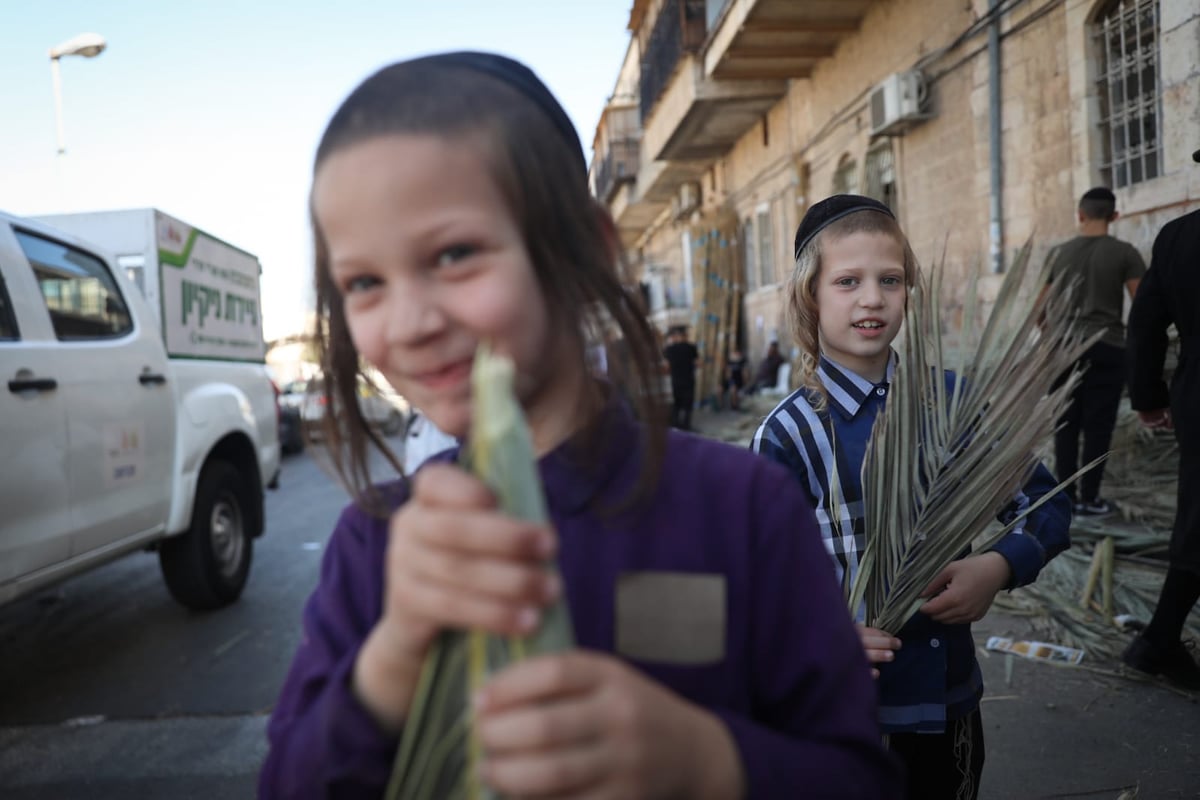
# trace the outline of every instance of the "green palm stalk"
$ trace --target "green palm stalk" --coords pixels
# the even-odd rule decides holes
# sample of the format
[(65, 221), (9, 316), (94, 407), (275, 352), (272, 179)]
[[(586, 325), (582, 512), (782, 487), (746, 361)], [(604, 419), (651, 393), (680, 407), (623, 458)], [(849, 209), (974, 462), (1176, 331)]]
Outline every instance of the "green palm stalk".
[[(1036, 467), (1038, 446), (1051, 434), (1079, 379), (1076, 373), (1056, 389), (1053, 384), (1095, 340), (1081, 340), (1070, 312), (1070, 292), (1038, 292), (1049, 276), (1044, 267), (1032, 291), (1025, 285), (1032, 245), (1026, 244), (1009, 270), (975, 349), (960, 347), (955, 380), (949, 386), (941, 371), (947, 364), (948, 348), (943, 345), (939, 302), (941, 269), (932, 277), (919, 275), (906, 307), (906, 339), (887, 403), (874, 427), (862, 468), (866, 545), (856, 578), (846, 591), (852, 613), (865, 599), (867, 624), (888, 631), (897, 632), (924, 602), (919, 596), (935, 576), (973, 544), (980, 551), (988, 548), (1055, 493), (1050, 493), (1005, 525), (997, 528), (994, 517), (1009, 503)], [(974, 328), (974, 304), (967, 302), (964, 336)], [(1059, 490), (1093, 466), (1092, 462), (1058, 486)], [(967, 296), (975, 297), (974, 279)]]
[[(500, 637), (477, 631), (446, 631), (437, 638), (425, 661), (385, 796), (390, 800), (488, 800), (497, 796), (478, 781), (479, 745), (471, 734), (470, 697), (495, 672), (516, 661), (534, 655), (565, 650), (573, 645), (573, 633), (565, 603), (561, 600), (545, 610), (540, 627), (529, 637)], [(548, 517), (530, 434), (514, 392), (514, 368), (510, 360), (492, 354), (487, 346), (479, 347), (472, 370), (472, 422), (468, 445), (464, 452), (464, 464), (493, 490), (502, 511), (522, 519), (544, 523)]]

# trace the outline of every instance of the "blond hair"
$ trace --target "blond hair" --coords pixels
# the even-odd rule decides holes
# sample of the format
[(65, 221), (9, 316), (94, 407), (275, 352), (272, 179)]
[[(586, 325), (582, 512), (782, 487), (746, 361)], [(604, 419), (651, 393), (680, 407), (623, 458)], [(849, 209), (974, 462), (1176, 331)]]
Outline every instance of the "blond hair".
[(855, 233), (880, 233), (890, 236), (902, 247), (905, 285), (910, 289), (914, 284), (917, 272), (917, 261), (906, 237), (895, 219), (879, 211), (863, 210), (848, 215), (832, 222), (811, 239), (799, 253), (787, 285), (789, 326), (800, 350), (796, 372), (800, 386), (807, 389), (816, 402), (817, 410), (824, 409), (827, 394), (817, 374), (820, 356), (819, 311), (816, 294), (816, 285), (822, 262), (822, 243), (829, 238), (840, 238)]

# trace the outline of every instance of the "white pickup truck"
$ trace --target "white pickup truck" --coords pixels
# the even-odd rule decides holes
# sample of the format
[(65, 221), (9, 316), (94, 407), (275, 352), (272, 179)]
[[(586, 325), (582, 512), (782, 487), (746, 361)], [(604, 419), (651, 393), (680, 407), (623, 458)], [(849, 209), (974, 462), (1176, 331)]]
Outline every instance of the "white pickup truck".
[[(280, 461), (275, 394), (263, 364), (258, 260), (153, 209), (123, 213), (129, 244), (104, 238), (120, 228), (118, 216), (84, 215), (52, 225), (0, 213), (0, 417), (0, 604), (139, 549), (156, 549), (167, 586), (178, 602), (197, 611), (225, 606), (240, 597), (250, 568), (253, 539), (264, 531), (264, 488), (277, 482)], [(92, 234), (78, 239), (66, 229), (93, 226)], [(153, 303), (141, 294), (153, 290)]]

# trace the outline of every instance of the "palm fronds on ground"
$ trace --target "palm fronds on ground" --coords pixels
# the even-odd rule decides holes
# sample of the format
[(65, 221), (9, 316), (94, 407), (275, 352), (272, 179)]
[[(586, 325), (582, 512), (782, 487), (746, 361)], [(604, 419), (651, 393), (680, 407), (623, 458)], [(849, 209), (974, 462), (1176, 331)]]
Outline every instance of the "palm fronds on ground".
[[(544, 612), (541, 626), (530, 638), (507, 638), (476, 632), (445, 632), (438, 638), (426, 659), (402, 737), (386, 796), (390, 800), (473, 800), (496, 796), (477, 781), (479, 751), (472, 740), (469, 698), (491, 674), (524, 657), (567, 649), (574, 641), (566, 605), (561, 600)], [(541, 522), (548, 517), (529, 432), (513, 390), (513, 364), (508, 360), (491, 354), (481, 346), (472, 371), (472, 424), (464, 463), (495, 492), (501, 510), (519, 518)]]
[[(1010, 503), (1036, 466), (1039, 446), (1051, 434), (1077, 380), (1075, 375), (1056, 388), (1052, 385), (1091, 344), (1078, 336), (1069, 311), (1069, 292), (1039, 292), (1048, 277), (1043, 268), (1032, 285), (1027, 282), (1032, 245), (1026, 244), (1013, 262), (974, 347), (970, 346), (976, 315), (974, 280), (968, 288), (963, 332), (956, 359), (943, 338), (940, 299), (942, 270), (919, 276), (909, 299), (899, 365), (885, 407), (875, 425), (863, 466), (866, 546), (857, 574), (846, 590), (852, 612), (865, 600), (867, 624), (892, 632), (898, 631), (922, 603), (919, 596), (936, 575), (993, 526), (996, 515)], [(1020, 520), (1018, 516), (983, 539), (982, 546), (989, 547)], [(956, 379), (945, 379), (944, 369), (953, 369)]]
[[(1089, 659), (1117, 658), (1131, 637), (1113, 619), (1127, 618), (1144, 625), (1152, 617), (1168, 566), (1166, 555), (1175, 513), (1178, 447), (1173, 434), (1146, 430), (1125, 401), (1122, 405), (1104, 478), (1104, 495), (1115, 502), (1119, 513), (1108, 517), (1078, 517), (1072, 522), (1072, 550), (1047, 565), (1036, 583), (997, 598), (998, 608), (1029, 618), (1041, 639), (1085, 649)], [(1200, 606), (1191, 612), (1184, 633), (1200, 642)], [(1110, 572), (1111, 580), (1091, 587), (1098, 558)], [(1111, 554), (1107, 552), (1106, 540), (1111, 541)]]
[[(1009, 613), (1028, 617), (1041, 639), (1083, 649), (1089, 659), (1116, 659), (1132, 638), (1113, 619), (1127, 617), (1143, 625), (1151, 618), (1162, 587), (1166, 565), (1122, 555), (1111, 556), (1111, 588), (1090, 587), (1088, 581), (1097, 548), (1101, 550), (1100, 557), (1105, 558), (1104, 547), (1098, 543), (1092, 547), (1073, 549), (1059, 556), (1044, 568), (1037, 582), (997, 599), (997, 606)], [(1200, 606), (1190, 612), (1184, 628), (1184, 636), (1200, 641)], [(1102, 607), (1104, 591), (1112, 591), (1107, 614)]]

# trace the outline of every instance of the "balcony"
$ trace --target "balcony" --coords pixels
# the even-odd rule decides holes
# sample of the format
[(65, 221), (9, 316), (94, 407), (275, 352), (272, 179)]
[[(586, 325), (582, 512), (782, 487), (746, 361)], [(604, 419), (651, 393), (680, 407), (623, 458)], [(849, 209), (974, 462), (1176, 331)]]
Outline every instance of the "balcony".
[(644, 42), (639, 83), (641, 119), (646, 119), (669, 84), (679, 62), (684, 55), (698, 52), (704, 41), (706, 33), (703, 0), (665, 0)]
[(684, 56), (675, 70), (673, 79), (658, 100), (651, 115), (644, 119), (643, 148), (646, 158), (662, 160), (713, 160), (725, 154), (786, 92), (786, 80), (723, 81), (704, 78), (699, 58), (690, 54)]
[(636, 177), (639, 165), (640, 141), (636, 138), (625, 138), (609, 142), (607, 149), (603, 154), (597, 168), (595, 182), (595, 192), (600, 201), (606, 204), (610, 203), (621, 184), (633, 181)]
[(878, 0), (729, 0), (713, 28), (704, 55), (704, 74), (716, 80), (778, 80), (809, 77), (817, 64), (823, 59), (832, 56), (840, 42), (857, 31), (864, 16)]
[[(704, 1), (700, 0), (665, 0), (654, 20), (638, 15), (642, 32), (640, 95), (643, 159), (674, 161), (710, 161), (725, 154), (786, 91), (786, 80), (723, 81), (710, 79), (704, 72), (702, 51), (708, 36)], [(726, 8), (716, 21), (729, 17), (730, 9)]]

